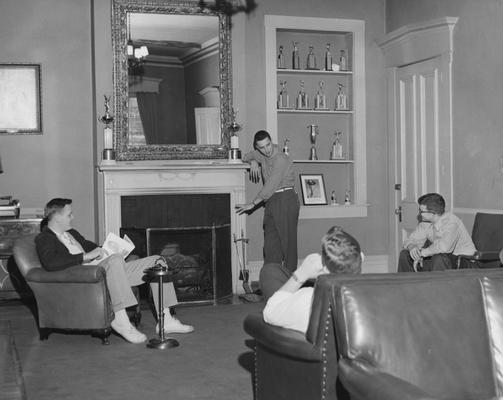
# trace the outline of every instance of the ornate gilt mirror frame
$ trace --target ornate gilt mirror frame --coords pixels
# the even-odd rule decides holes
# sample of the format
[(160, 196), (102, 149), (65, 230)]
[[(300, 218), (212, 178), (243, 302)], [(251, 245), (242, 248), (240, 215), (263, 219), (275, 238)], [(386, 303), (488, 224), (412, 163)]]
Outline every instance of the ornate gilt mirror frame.
[[(231, 41), (230, 28), (230, 18), (225, 14), (198, 7), (197, 2), (161, 0), (113, 0), (112, 7), (112, 37), (113, 59), (114, 111), (115, 115), (114, 128), (114, 145), (118, 161), (124, 161), (184, 159), (218, 159), (227, 158), (230, 141), (230, 137), (228, 127), (231, 123), (232, 103)], [(144, 13), (186, 15), (205, 15), (218, 17), (219, 23), (219, 61), (221, 145), (178, 144), (162, 145), (129, 145), (128, 140), (128, 104), (129, 100), (128, 79), (127, 32), (127, 13)]]

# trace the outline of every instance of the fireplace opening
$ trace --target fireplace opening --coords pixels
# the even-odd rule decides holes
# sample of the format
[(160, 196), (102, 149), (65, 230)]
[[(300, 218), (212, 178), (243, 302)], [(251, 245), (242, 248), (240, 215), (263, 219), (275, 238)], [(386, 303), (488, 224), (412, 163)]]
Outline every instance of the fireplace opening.
[(214, 303), (232, 296), (231, 242), (230, 211), (230, 199), (228, 194), (170, 194), (166, 195), (121, 196), (121, 206), (122, 226), (120, 230), (121, 237), (126, 233), (136, 246), (132, 253), (140, 257), (159, 255), (165, 259), (172, 272), (171, 277), (180, 303)]

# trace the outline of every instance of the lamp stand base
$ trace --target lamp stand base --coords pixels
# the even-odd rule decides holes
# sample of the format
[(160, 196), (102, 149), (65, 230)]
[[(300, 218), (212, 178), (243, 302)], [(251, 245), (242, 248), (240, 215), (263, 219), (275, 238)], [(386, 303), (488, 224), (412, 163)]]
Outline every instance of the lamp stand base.
[(167, 338), (163, 339), (157, 338), (154, 338), (150, 339), (146, 346), (149, 348), (156, 349), (162, 349), (160, 350), (176, 347), (180, 346), (179, 345), (179, 343), (176, 339), (172, 338)]

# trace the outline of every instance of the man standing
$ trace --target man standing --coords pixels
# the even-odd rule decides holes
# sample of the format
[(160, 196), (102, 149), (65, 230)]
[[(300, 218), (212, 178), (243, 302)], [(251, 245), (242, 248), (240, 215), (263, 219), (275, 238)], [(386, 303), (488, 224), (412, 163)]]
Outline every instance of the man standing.
[(297, 226), (300, 206), (298, 196), (294, 189), (295, 176), (292, 162), (289, 157), (279, 150), (277, 146), (272, 144), (270, 134), (266, 131), (260, 130), (254, 136), (254, 150), (246, 154), (243, 158), (243, 162), (249, 162), (251, 166), (250, 178), (255, 184), (259, 181), (261, 173), (264, 184), (263, 187), (250, 203), (236, 205), (236, 212), (240, 214), (252, 210), (261, 203), (265, 201), (265, 207), (263, 224), (264, 234), (264, 264), (273, 263), (278, 264), (291, 272), (295, 271), (297, 264)]
[[(105, 250), (94, 243), (87, 240), (71, 227), (73, 216), (71, 205), (72, 199), (55, 198), (48, 202), (45, 208), (42, 232), (35, 239), (37, 251), (43, 267), (47, 270), (52, 271), (62, 270), (74, 265), (85, 264), (95, 260), (102, 260), (98, 265), (103, 267), (106, 272), (106, 280), (109, 291), (115, 317), (110, 326), (119, 334), (131, 343), (141, 343), (148, 339), (145, 335), (134, 328), (127, 317), (126, 308), (138, 304), (136, 299), (130, 287), (143, 284), (144, 270), (154, 266), (159, 260), (159, 256), (152, 256), (128, 262), (119, 254), (108, 255)], [(166, 285), (164, 324), (164, 333), (187, 333), (193, 331), (193, 327), (182, 323), (170, 314), (169, 308), (177, 303), (176, 295), (172, 285)], [(157, 287), (156, 284), (152, 284), (153, 289)], [(156, 310), (158, 305), (155, 299)]]
[(419, 270), (426, 271), (439, 271), (453, 268), (456, 264), (457, 255), (473, 255), (476, 250), (471, 238), (460, 218), (449, 212), (445, 212), (445, 201), (441, 195), (436, 193), (428, 193), (418, 198), (420, 222), (416, 228), (404, 242), (404, 248), (399, 255), (398, 272), (410, 272)]

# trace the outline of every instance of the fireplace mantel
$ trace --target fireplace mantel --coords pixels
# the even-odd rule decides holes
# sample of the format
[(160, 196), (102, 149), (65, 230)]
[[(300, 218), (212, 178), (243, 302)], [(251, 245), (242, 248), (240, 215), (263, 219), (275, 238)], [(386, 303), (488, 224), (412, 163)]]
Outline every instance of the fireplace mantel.
[[(98, 167), (103, 175), (104, 211), (104, 220), (103, 233), (113, 232), (118, 234), (121, 226), (121, 196), (163, 194), (184, 194), (225, 193), (230, 195), (230, 207), (231, 233), (240, 238), (241, 232), (246, 232), (246, 217), (242, 215), (237, 215), (234, 210), (236, 204), (245, 203), (245, 173), (249, 165), (241, 163), (229, 163), (225, 160), (161, 160), (159, 161), (120, 162), (112, 164), (103, 164)], [(238, 256), (234, 243), (231, 243), (232, 276), (233, 288), (233, 293), (243, 293), (238, 281), (239, 273), (239, 265)]]

